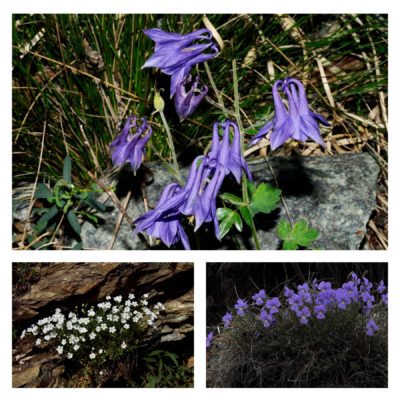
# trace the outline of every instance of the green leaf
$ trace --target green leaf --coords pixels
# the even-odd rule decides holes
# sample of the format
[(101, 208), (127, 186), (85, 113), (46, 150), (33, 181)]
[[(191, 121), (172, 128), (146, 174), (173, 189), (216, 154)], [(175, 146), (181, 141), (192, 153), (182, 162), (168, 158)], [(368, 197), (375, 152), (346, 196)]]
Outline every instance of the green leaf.
[(228, 193), (224, 193), (218, 196), (225, 201), (231, 204), (238, 205), (240, 206), (243, 205), (243, 200), (240, 198), (234, 195)]
[(83, 242), (80, 242), (76, 244), (71, 250), (82, 250), (83, 244)]
[(57, 215), (59, 211), (57, 206), (55, 205), (54, 205), (44, 214), (41, 217), (38, 221), (38, 224), (42, 224), (48, 221), (56, 215)]
[(153, 351), (149, 353), (148, 352), (148, 356), (151, 356), (163, 353), (165, 352), (162, 350), (155, 350)]
[(72, 209), (68, 212), (67, 217), (67, 218), (72, 227), (77, 234), (80, 234), (81, 232), (81, 227), (73, 209)]
[(154, 377), (151, 375), (147, 375), (147, 377), (146, 377), (150, 384), (151, 388), (155, 388), (156, 383)]
[(94, 215), (88, 212), (82, 212), (84, 215), (91, 219), (96, 223), (98, 223), (98, 218)]
[(255, 216), (258, 212), (269, 213), (277, 208), (277, 204), (280, 200), (281, 191), (277, 188), (273, 188), (270, 184), (266, 183), (262, 183), (264, 184), (259, 185), (254, 196), (252, 201), (250, 205), (250, 209)]
[(82, 199), (85, 200), (88, 196), (88, 192), (86, 191), (85, 190), (82, 194)]
[(299, 245), (306, 247), (310, 245), (314, 239), (315, 240), (319, 235), (319, 232), (312, 228), (307, 230), (308, 225), (306, 221), (302, 221), (296, 223), (293, 229), (290, 237), (292, 241), (293, 241)]
[(250, 228), (251, 226), (252, 228), (253, 224), (252, 218), (250, 210), (248, 206), (242, 206), (240, 209), (241, 214), (244, 220)]
[(225, 218), (232, 210), (231, 210), (227, 208), (218, 208), (216, 212), (217, 217), (218, 221), (219, 221)]
[(67, 155), (64, 160), (63, 173), (63, 180), (69, 184), (71, 183), (71, 159), (69, 155)]
[(103, 204), (90, 197), (83, 201), (91, 207), (101, 212), (103, 212), (106, 210), (106, 206)]
[(279, 236), (284, 240), (289, 239), (290, 235), (291, 228), (289, 222), (288, 222), (285, 220), (281, 220), (277, 229), (278, 233)]
[(251, 202), (253, 198), (256, 191), (257, 187), (255, 184), (251, 183), (251, 181), (247, 179), (247, 188), (249, 200)]
[(91, 185), (92, 189), (96, 191), (100, 189), (99, 188), (97, 184), (95, 183), (91, 183)]
[(220, 233), (220, 238), (222, 239), (228, 232), (232, 226), (233, 222), (234, 213), (232, 210), (228, 210), (230, 211), (226, 217), (221, 223), (219, 227)]
[(52, 196), (52, 193), (50, 189), (45, 185), (41, 183), (38, 183), (37, 186), (36, 190), (34, 194), (34, 198), (46, 198)]
[(290, 240), (285, 240), (283, 244), (283, 250), (297, 250), (298, 248), (297, 244)]
[(33, 228), (33, 232), (35, 235), (39, 235), (43, 232), (44, 232), (47, 226), (47, 222), (43, 223), (37, 223)]
[(63, 209), (63, 213), (66, 214), (68, 210), (68, 208), (69, 208), (71, 204), (71, 200), (69, 199), (65, 205)]
[(43, 213), (44, 212), (46, 212), (50, 209), (48, 208), (39, 208), (35, 207), (34, 209), (33, 207), (33, 211), (39, 215)]
[(143, 360), (150, 362), (157, 362), (157, 360), (155, 358), (151, 357), (143, 357)]
[(172, 360), (176, 366), (177, 367), (179, 366), (177, 360), (176, 360), (178, 356), (176, 354), (172, 353), (168, 353), (165, 355), (168, 355)]
[(235, 210), (233, 217), (233, 222), (236, 228), (239, 232), (242, 232), (243, 227), (242, 220), (240, 217), (240, 216)]

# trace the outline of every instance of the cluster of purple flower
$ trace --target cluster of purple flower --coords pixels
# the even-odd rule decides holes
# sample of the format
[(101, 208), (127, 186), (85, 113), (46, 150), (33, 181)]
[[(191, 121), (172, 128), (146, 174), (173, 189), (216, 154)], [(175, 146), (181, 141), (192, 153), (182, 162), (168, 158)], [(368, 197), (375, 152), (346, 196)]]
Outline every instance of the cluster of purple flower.
[[(240, 133), (236, 124), (227, 120), (223, 123), (219, 122), (214, 124), (211, 150), (207, 156), (199, 156), (193, 161), (186, 184), (183, 188), (178, 183), (171, 183), (165, 188), (155, 209), (148, 212), (134, 221), (133, 224), (137, 225), (132, 235), (145, 230), (149, 235), (160, 239), (169, 247), (181, 239), (186, 250), (190, 250), (189, 240), (181, 224), (182, 216), (194, 216), (195, 222), (195, 231), (205, 224), (206, 230), (212, 221), (214, 225), (215, 236), (219, 239), (219, 226), (216, 211), (216, 197), (225, 177), (230, 176), (240, 183), (243, 168), (252, 182), (252, 176), (240, 151)], [(223, 138), (220, 144), (219, 125), (224, 129)], [(233, 127), (234, 135), (230, 144), (230, 127)], [(201, 164), (197, 166), (200, 160)]]
[[(301, 324), (307, 324), (311, 314), (310, 308), (313, 309), (317, 319), (325, 319), (325, 315), (329, 309), (339, 309), (346, 310), (346, 306), (352, 303), (358, 303), (362, 308), (365, 315), (369, 316), (372, 306), (375, 301), (375, 297), (371, 293), (372, 285), (367, 278), (363, 277), (363, 285), (356, 274), (352, 272), (352, 280), (342, 285), (342, 288), (332, 289), (330, 282), (323, 281), (318, 284), (316, 278), (312, 283), (312, 289), (306, 283), (297, 287), (299, 293), (294, 293), (294, 291), (285, 286), (283, 295), (287, 298), (291, 310), (295, 312)], [(279, 312), (279, 308), (281, 304), (278, 298), (268, 299), (265, 303), (266, 295), (264, 289), (251, 297), (254, 301), (253, 305), (262, 306), (259, 318), (267, 328), (276, 323), (276, 320), (273, 315)], [(246, 301), (239, 299), (234, 307), (238, 316), (243, 316), (248, 310), (248, 305)], [(386, 287), (382, 280), (376, 290), (382, 296), (382, 300), (385, 305), (388, 305), (388, 293), (384, 294)], [(366, 325), (366, 334), (372, 336), (379, 328), (371, 318)], [(228, 327), (233, 318), (232, 313), (227, 313), (222, 319), (225, 323), (224, 327)], [(212, 332), (207, 339), (207, 348), (212, 337)], [(311, 289), (314, 293), (310, 294)], [(311, 308), (304, 304), (307, 303)]]

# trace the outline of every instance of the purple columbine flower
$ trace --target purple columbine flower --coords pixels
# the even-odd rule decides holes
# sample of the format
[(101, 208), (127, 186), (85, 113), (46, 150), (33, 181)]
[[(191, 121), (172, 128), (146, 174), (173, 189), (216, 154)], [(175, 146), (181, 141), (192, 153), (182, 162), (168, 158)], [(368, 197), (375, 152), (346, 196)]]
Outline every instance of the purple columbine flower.
[(340, 308), (344, 310), (346, 310), (346, 306), (351, 303), (351, 301), (348, 293), (342, 289), (338, 289), (336, 292), (336, 299), (338, 304), (338, 308)]
[(266, 311), (262, 311), (260, 315), (259, 319), (264, 322), (264, 325), (267, 329), (270, 325), (270, 323), (272, 320), (273, 319), (271, 315), (269, 315)]
[(377, 331), (379, 329), (377, 325), (376, 325), (372, 319), (369, 319), (369, 321), (366, 326), (367, 330), (367, 335), (372, 336), (373, 336), (373, 332), (374, 330)]
[(384, 283), (383, 279), (380, 283), (380, 284), (377, 289), (378, 292), (382, 294), (385, 291), (386, 287), (384, 284)]
[(300, 323), (305, 324), (308, 322), (307, 317), (310, 317), (311, 314), (308, 308), (309, 307), (304, 307), (300, 312), (300, 310), (296, 313), (297, 315), (300, 319)]
[(244, 315), (244, 310), (248, 308), (247, 302), (244, 302), (240, 299), (239, 299), (234, 307), (236, 310), (237, 308), (237, 315)]
[(329, 289), (331, 289), (331, 284), (332, 283), (323, 281), (318, 285), (318, 289), (321, 291), (325, 291)]
[(264, 304), (264, 300), (262, 300), (266, 298), (265, 290), (261, 290), (259, 293), (253, 296), (252, 295), (252, 299), (256, 301), (256, 305), (258, 305), (259, 306)]
[(270, 314), (278, 313), (279, 312), (278, 308), (281, 304), (278, 298), (276, 297), (271, 300), (269, 298), (267, 301), (266, 307), (270, 309)]
[[(135, 176), (137, 170), (141, 164), (144, 151), (144, 147), (152, 134), (152, 129), (147, 124), (146, 118), (141, 118), (143, 122), (142, 126), (138, 126), (135, 115), (128, 118), (122, 131), (118, 138), (111, 143), (110, 149), (116, 148), (115, 149), (112, 155), (112, 161), (115, 166), (119, 166), (129, 161), (130, 162)], [(148, 129), (148, 134), (141, 138), (141, 135)], [(131, 134), (130, 133), (131, 128), (134, 128), (135, 133)], [(132, 118), (133, 122), (131, 123)]]
[(325, 319), (325, 314), (327, 310), (326, 309), (324, 305), (320, 305), (315, 307), (315, 312), (317, 315), (317, 319)]
[(209, 347), (213, 337), (213, 332), (212, 332), (207, 336), (206, 341), (206, 347)]
[(291, 306), (290, 309), (293, 311), (297, 311), (299, 310), (299, 306), (303, 306), (302, 296), (295, 294), (290, 298), (289, 297), (288, 303), (292, 305)]
[(232, 314), (227, 312), (225, 316), (222, 319), (224, 323), (225, 321), (225, 323), (224, 327), (228, 327), (229, 325), (229, 321), (232, 321)]
[(294, 293), (294, 291), (293, 290), (289, 290), (285, 285), (284, 288), (285, 291), (284, 292), (285, 297), (292, 297)]
[[(298, 80), (288, 77), (284, 81), (278, 80), (274, 84), (272, 89), (275, 108), (275, 116), (273, 120), (262, 128), (255, 136), (248, 146), (255, 144), (259, 141), (273, 128), (270, 138), (271, 148), (273, 150), (280, 146), (289, 138), (302, 141), (306, 141), (308, 137), (325, 147), (319, 131), (318, 122), (326, 126), (331, 126), (321, 115), (311, 112), (309, 108), (304, 88)], [(289, 113), (287, 112), (279, 95), (278, 90), (281, 86), (289, 100)]]
[(382, 300), (386, 306), (387, 304), (388, 306), (388, 292), (385, 296), (385, 294), (382, 295)]
[(148, 212), (136, 219), (132, 224), (137, 226), (132, 234), (132, 236), (141, 231), (147, 231), (148, 235), (159, 239), (169, 247), (181, 240), (183, 245), (186, 250), (190, 250), (190, 246), (188, 238), (181, 224), (181, 220), (183, 216), (177, 209), (165, 209), (165, 211), (159, 212), (160, 207), (161, 208), (178, 194), (182, 192), (181, 186), (176, 183), (171, 183), (165, 188), (155, 209)]
[[(157, 43), (155, 47), (155, 52), (145, 63), (141, 68), (151, 67), (160, 68), (164, 74), (171, 75), (170, 98), (173, 97), (177, 89), (178, 85), (190, 71), (192, 67), (198, 63), (206, 61), (214, 57), (218, 52), (217, 45), (212, 40), (212, 32), (207, 29), (201, 29), (191, 33), (183, 35), (175, 33), (168, 33), (158, 29), (142, 30), (151, 39)], [(204, 40), (208, 42), (204, 44), (191, 44), (198, 40)], [(202, 53), (205, 51), (211, 51), (211, 53)]]
[(200, 89), (197, 89), (199, 78), (199, 74), (195, 79), (188, 93), (186, 89), (185, 85), (191, 82), (192, 78), (191, 74), (187, 74), (179, 83), (176, 91), (175, 102), (175, 106), (177, 113), (180, 118), (181, 122), (191, 114), (195, 110), (202, 100), (207, 94), (208, 90), (208, 86), (202, 85)]
[[(216, 122), (213, 127), (213, 131), (211, 148), (208, 156), (211, 158), (216, 158), (226, 169), (225, 175), (232, 175), (236, 180), (238, 184), (240, 184), (242, 175), (242, 169), (245, 171), (247, 176), (251, 182), (253, 182), (251, 173), (244, 158), (241, 156), (240, 143), (240, 132), (238, 127), (235, 123), (225, 120), (225, 122)], [(220, 144), (219, 128), (220, 124), (224, 131), (222, 141)], [(233, 127), (234, 133), (231, 145), (230, 144), (230, 127)]]

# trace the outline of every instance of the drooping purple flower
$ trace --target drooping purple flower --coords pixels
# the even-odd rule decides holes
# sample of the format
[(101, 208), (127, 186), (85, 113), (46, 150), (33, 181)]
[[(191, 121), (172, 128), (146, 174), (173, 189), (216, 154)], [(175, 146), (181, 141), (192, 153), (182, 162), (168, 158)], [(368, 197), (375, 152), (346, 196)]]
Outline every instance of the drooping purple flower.
[(290, 309), (293, 311), (297, 311), (299, 310), (299, 306), (303, 306), (302, 296), (295, 294), (290, 298), (289, 297), (288, 303), (292, 305), (291, 306)]
[(382, 295), (382, 300), (386, 306), (387, 304), (388, 306), (388, 292), (385, 296), (385, 294)]
[(318, 285), (318, 289), (321, 291), (325, 291), (329, 289), (331, 289), (331, 284), (332, 283), (323, 281)]
[(317, 315), (317, 319), (325, 319), (325, 314), (327, 310), (326, 309), (324, 305), (320, 305), (315, 307), (315, 312)]
[(284, 292), (285, 297), (292, 297), (294, 293), (294, 291), (293, 290), (289, 290), (285, 285), (284, 288), (285, 291)]
[(264, 304), (264, 300), (262, 300), (266, 298), (265, 290), (264, 289), (259, 292), (259, 293), (252, 296), (252, 299), (256, 301), (256, 305), (258, 305), (259, 306)]
[(312, 286), (313, 290), (317, 290), (318, 286), (317, 282), (317, 278), (315, 278), (312, 283)]
[[(143, 124), (139, 127), (136, 117), (132, 116), (128, 118), (122, 131), (118, 138), (111, 143), (110, 149), (116, 148), (115, 149), (112, 155), (112, 161), (115, 166), (120, 166), (126, 162), (130, 162), (135, 176), (137, 170), (141, 164), (144, 151), (144, 147), (152, 134), (152, 130), (150, 126), (148, 126), (146, 118), (140, 118), (143, 120)], [(148, 129), (148, 134), (141, 138), (142, 134)], [(131, 128), (134, 128), (134, 133), (130, 134)], [(131, 123), (132, 118), (133, 122)]]
[[(275, 116), (273, 120), (262, 128), (255, 136), (249, 144), (250, 147), (260, 141), (273, 127), (273, 131), (270, 136), (271, 148), (273, 150), (280, 146), (289, 138), (301, 141), (306, 141), (308, 137), (325, 147), (319, 131), (318, 122), (326, 126), (330, 126), (323, 116), (310, 111), (307, 100), (304, 88), (298, 80), (288, 77), (283, 81), (279, 80), (275, 82), (272, 89), (275, 108)], [(287, 112), (279, 95), (278, 90), (281, 86), (289, 100), (289, 113)]]
[(206, 347), (209, 347), (213, 337), (213, 332), (212, 332), (207, 336), (206, 341)]
[(243, 300), (239, 299), (234, 307), (236, 310), (237, 308), (237, 315), (244, 315), (244, 310), (248, 308), (247, 302), (243, 302)]
[[(168, 33), (158, 29), (142, 30), (151, 39), (157, 43), (155, 47), (155, 52), (145, 63), (141, 68), (151, 67), (160, 68), (164, 74), (171, 75), (170, 96), (172, 99), (177, 89), (178, 85), (190, 71), (191, 68), (198, 63), (206, 61), (214, 57), (218, 52), (217, 45), (212, 40), (212, 32), (207, 29), (201, 29), (191, 33), (183, 35), (175, 33)], [(208, 42), (204, 44), (191, 44), (198, 40), (204, 40)], [(205, 51), (211, 51), (211, 53), (202, 53)]]
[(199, 74), (195, 79), (189, 91), (187, 93), (185, 85), (191, 82), (192, 78), (191, 74), (187, 74), (183, 80), (179, 82), (176, 92), (175, 101), (175, 107), (178, 115), (182, 121), (186, 118), (195, 110), (202, 100), (207, 94), (208, 90), (208, 86), (202, 85), (200, 89), (197, 89), (199, 78)]
[[(213, 127), (213, 131), (211, 148), (208, 155), (211, 159), (216, 158), (226, 169), (225, 175), (232, 175), (236, 180), (238, 184), (240, 184), (243, 170), (245, 171), (247, 176), (251, 182), (253, 182), (251, 173), (244, 158), (241, 154), (240, 145), (240, 132), (238, 127), (235, 123), (225, 120), (225, 122), (216, 122)], [(224, 131), (222, 141), (220, 144), (219, 128), (220, 124)], [(230, 127), (233, 127), (234, 133), (231, 145), (230, 144)]]
[(308, 322), (307, 317), (310, 317), (311, 314), (308, 308), (309, 307), (304, 307), (303, 309), (296, 312), (297, 315), (300, 319), (300, 323), (305, 324)]
[(270, 309), (270, 314), (278, 313), (279, 312), (278, 308), (281, 304), (278, 298), (276, 297), (271, 300), (272, 299), (268, 299), (267, 302), (266, 307)]
[(222, 319), (224, 323), (225, 321), (225, 323), (224, 327), (228, 327), (229, 325), (229, 321), (232, 321), (232, 314), (227, 312), (225, 316)]
[(270, 325), (270, 323), (272, 320), (273, 319), (271, 315), (269, 315), (266, 311), (262, 311), (260, 315), (259, 319), (264, 322), (264, 325), (267, 329)]
[(372, 283), (370, 283), (368, 279), (364, 277), (363, 278), (366, 291), (368, 291), (368, 293), (373, 286)]
[(340, 308), (344, 310), (346, 310), (346, 306), (351, 303), (351, 301), (348, 293), (342, 289), (338, 289), (336, 292), (336, 299), (338, 304), (338, 308)]
[(132, 225), (137, 225), (131, 236), (133, 236), (141, 231), (147, 231), (148, 235), (159, 239), (169, 247), (181, 240), (183, 245), (186, 250), (190, 250), (190, 246), (188, 238), (181, 224), (181, 220), (183, 216), (180, 212), (174, 209), (167, 209), (161, 213), (157, 210), (164, 205), (178, 193), (182, 191), (181, 186), (175, 183), (171, 183), (165, 188), (155, 209), (151, 210), (135, 220)]
[(378, 292), (382, 294), (385, 291), (386, 287), (384, 284), (384, 283), (383, 279), (380, 283), (380, 284), (377, 289)]
[(356, 274), (357, 273), (352, 272), (352, 278), (355, 284), (358, 285), (360, 284), (360, 280)]
[(377, 325), (376, 325), (372, 319), (369, 319), (369, 321), (366, 326), (367, 330), (366, 334), (372, 337), (374, 332), (372, 331), (377, 331), (379, 329)]

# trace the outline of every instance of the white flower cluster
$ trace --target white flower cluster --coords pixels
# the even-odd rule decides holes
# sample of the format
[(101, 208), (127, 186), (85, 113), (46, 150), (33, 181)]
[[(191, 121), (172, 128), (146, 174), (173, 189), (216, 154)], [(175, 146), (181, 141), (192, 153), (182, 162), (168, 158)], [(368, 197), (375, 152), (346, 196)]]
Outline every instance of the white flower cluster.
[[(98, 304), (98, 310), (96, 313), (93, 307), (87, 312), (87, 317), (83, 317), (79, 318), (74, 312), (69, 312), (68, 319), (61, 314), (61, 310), (57, 309), (55, 315), (40, 320), (21, 334), (21, 340), (26, 334), (39, 335), (45, 335), (44, 340), (48, 341), (53, 338), (57, 338), (58, 346), (56, 349), (59, 354), (66, 352), (67, 359), (73, 358), (73, 353), (86, 347), (85, 342), (92, 343), (97, 343), (103, 347), (104, 340), (117, 333), (122, 335), (119, 340), (124, 339), (120, 348), (124, 349), (128, 347), (124, 340), (129, 339), (129, 332), (131, 328), (137, 331), (137, 328), (144, 329), (147, 325), (156, 328), (155, 320), (156, 320), (160, 310), (166, 309), (160, 302), (152, 307), (152, 310), (147, 307), (148, 303), (145, 299), (148, 298), (148, 294), (143, 295), (143, 299), (139, 303), (131, 300), (136, 298), (132, 293), (122, 305), (122, 296), (117, 296), (113, 299), (117, 304), (113, 306), (110, 301), (111, 297), (107, 296), (106, 301)], [(91, 360), (103, 354), (103, 348), (96, 351), (93, 346), (89, 356)], [(43, 341), (37, 338), (36, 345), (40, 345)]]

